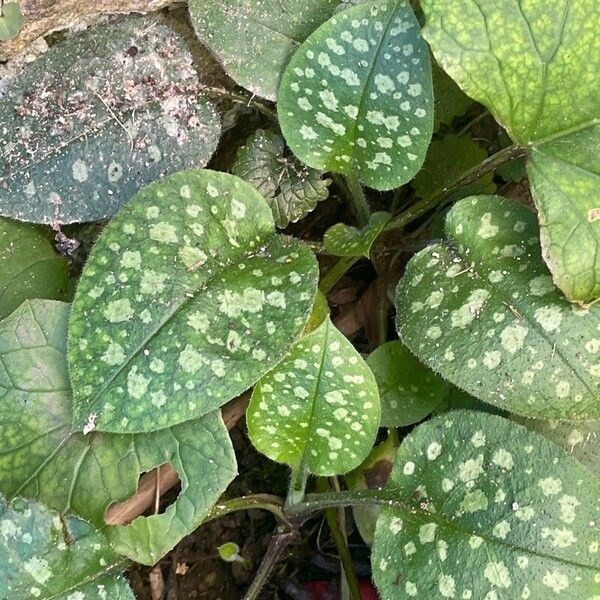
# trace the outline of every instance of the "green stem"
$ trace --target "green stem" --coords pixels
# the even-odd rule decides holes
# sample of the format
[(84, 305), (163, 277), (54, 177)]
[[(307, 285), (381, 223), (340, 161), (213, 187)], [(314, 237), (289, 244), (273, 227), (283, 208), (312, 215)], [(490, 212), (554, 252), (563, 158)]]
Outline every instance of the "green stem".
[(319, 285), (319, 289), (323, 294), (327, 294), (341, 278), (361, 257), (343, 257), (336, 263), (333, 266), (323, 277)]
[(358, 222), (362, 228), (368, 224), (370, 216), (370, 209), (362, 186), (356, 174), (352, 173), (344, 176), (350, 193), (350, 197), (352, 201), (355, 214)]
[(278, 120), (276, 111), (265, 105), (261, 102), (255, 100), (253, 94), (252, 96), (240, 93), (220, 87), (202, 86), (200, 91), (210, 95), (215, 95), (225, 97), (237, 104), (244, 105), (247, 107), (253, 106), (258, 111), (262, 113), (270, 119), (277, 123)]
[(298, 468), (292, 468), (290, 485), (286, 502), (286, 508), (299, 503), (303, 500), (308, 479), (308, 471), (302, 463)]
[(443, 190), (431, 198), (421, 200), (410, 207), (387, 224), (385, 230), (391, 230), (401, 228), (407, 225), (433, 208), (443, 200), (462, 188), (472, 183), (511, 159), (525, 155), (526, 149), (517, 144), (513, 144), (489, 157), (481, 163), (465, 172), (456, 182)]
[(269, 511), (274, 515), (282, 522), (287, 524), (289, 523), (283, 510), (283, 501), (280, 497), (269, 494), (256, 494), (236, 498), (216, 504), (202, 523), (219, 518), (229, 513), (241, 510), (261, 509)]

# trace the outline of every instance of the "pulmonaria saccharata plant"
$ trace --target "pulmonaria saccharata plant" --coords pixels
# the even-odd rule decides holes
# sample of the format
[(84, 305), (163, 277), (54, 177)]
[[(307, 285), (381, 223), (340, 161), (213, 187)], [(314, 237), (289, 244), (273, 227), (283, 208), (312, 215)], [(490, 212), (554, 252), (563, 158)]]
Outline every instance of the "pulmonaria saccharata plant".
[[(108, 598), (132, 600), (135, 595), (124, 574), (132, 561), (153, 566), (204, 523), (234, 510), (267, 509), (279, 520), (260, 566), (243, 563), (258, 571), (244, 598), (267, 598), (265, 584), (294, 540), (313, 544), (306, 522), (324, 513), (341, 562), (343, 598), (360, 599), (346, 512), (334, 508), (352, 507), (358, 533), (370, 550), (372, 578), (381, 599), (600, 599), (600, 316), (599, 141), (600, 5), (593, 0), (531, 1), (423, 0), (416, 14), (406, 0), (276, 2), (189, 0), (186, 14), (116, 17), (52, 43), (48, 52), (12, 76), (0, 109), (0, 419), (0, 564), (0, 596), (3, 600)], [(229, 430), (243, 414), (253, 448), (290, 471), (286, 498), (272, 496), (273, 481), (263, 479), (257, 494), (223, 497), (239, 470)], [(1, 3), (0, 39), (18, 38), (23, 22), (16, 3)], [(159, 510), (159, 496), (180, 481), (177, 500)], [(209, 50), (226, 73), (214, 84), (215, 65), (202, 58)], [(339, 299), (362, 295), (350, 312)], [(215, 539), (214, 556), (232, 541)], [(76, 251), (60, 253), (65, 238)]]

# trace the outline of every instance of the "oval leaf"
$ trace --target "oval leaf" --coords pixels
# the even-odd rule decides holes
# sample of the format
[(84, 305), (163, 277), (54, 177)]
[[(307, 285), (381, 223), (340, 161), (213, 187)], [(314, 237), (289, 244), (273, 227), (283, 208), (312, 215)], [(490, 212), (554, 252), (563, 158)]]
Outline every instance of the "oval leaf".
[(0, 130), (8, 148), (0, 157), (0, 214), (22, 220), (55, 224), (101, 219), (111, 215), (141, 187), (159, 177), (182, 168), (206, 164), (216, 147), (220, 132), (219, 118), (212, 104), (198, 98), (199, 84), (190, 53), (183, 41), (174, 31), (149, 19), (129, 17), (115, 23), (84, 32), (56, 45), (25, 69), (19, 81), (12, 84), (0, 106)]
[(600, 297), (600, 258), (596, 250), (600, 245), (600, 161), (597, 149), (600, 144), (600, 99), (596, 85), (600, 68), (600, 37), (598, 31), (600, 4), (594, 0), (558, 0), (548, 3), (501, 0), (483, 3), (472, 0), (425, 0), (421, 3), (427, 19), (424, 35), (429, 42), (438, 61), (467, 94), (486, 105), (515, 141), (531, 149), (528, 169), (535, 201), (540, 212), (541, 238), (544, 256), (557, 284), (570, 300), (585, 301)]
[(357, 257), (362, 256), (369, 257), (371, 248), (377, 238), (382, 232), (390, 219), (390, 214), (386, 212), (377, 212), (370, 215), (369, 222), (364, 228), (358, 228), (347, 225), (343, 223), (338, 223), (329, 228), (325, 233), (323, 241), (325, 250), (332, 255), (346, 257)]
[(417, 361), (401, 342), (393, 341), (384, 344), (371, 353), (367, 359), (367, 363), (374, 375), (378, 386), (381, 402), (381, 427), (394, 427), (411, 425), (421, 420), (431, 413), (449, 393), (449, 385), (440, 377)]
[(34, 298), (64, 299), (67, 293), (68, 279), (68, 265), (65, 259), (56, 253), (48, 237), (40, 228), (0, 218), (0, 262), (2, 266), (0, 273), (0, 319), (4, 318), (16, 309), (25, 299)]
[(374, 377), (351, 343), (335, 328), (328, 317), (318, 328), (297, 342), (283, 360), (256, 385), (247, 413), (249, 435), (256, 448), (273, 460), (287, 464), (293, 468), (324, 476), (344, 473), (358, 466), (369, 453), (375, 440), (380, 418), (379, 398)]
[(433, 101), (431, 67), (427, 46), (421, 37), (418, 22), (405, 0), (381, 0), (350, 8), (336, 15), (310, 36), (293, 57), (284, 74), (279, 93), (278, 112), (284, 137), (295, 154), (308, 165), (326, 171), (357, 174), (365, 184), (379, 190), (392, 189), (410, 180), (422, 165), (432, 132), (433, 120)]
[[(0, 355), (3, 375), (0, 379), (3, 394), (0, 400), (0, 435), (3, 451), (0, 457), (0, 492), (11, 498), (17, 494), (38, 499), (59, 512), (74, 511), (104, 531), (115, 550), (139, 562), (152, 565), (198, 526), (236, 474), (235, 456), (227, 431), (219, 415), (213, 413), (187, 423), (150, 434), (128, 435), (71, 433), (72, 405), (66, 360), (67, 326), (70, 305), (58, 302), (37, 300), (27, 302), (0, 324)], [(136, 492), (139, 475), (169, 461), (181, 477), (182, 488), (178, 499), (161, 514), (138, 518), (126, 526), (106, 526), (104, 520), (105, 511), (112, 503), (123, 501)]]
[(145, 188), (112, 220), (101, 235), (88, 260), (74, 300), (70, 326), (69, 364), (74, 393), (74, 429), (81, 429), (93, 413), (98, 430), (125, 432), (152, 431), (212, 412), (252, 385), (279, 360), (301, 333), (310, 313), (316, 292), (318, 270), (314, 254), (301, 242), (275, 234), (275, 227), (269, 207), (257, 191), (236, 176), (210, 171), (191, 170), (175, 174)]
[(113, 600), (134, 600), (134, 596), (125, 580), (121, 576), (108, 574), (112, 570), (125, 567), (125, 561), (111, 550), (104, 536), (88, 523), (76, 517), (53, 512), (41, 504), (17, 498), (9, 504), (0, 495), (0, 557), (0, 597), (4, 600), (22, 600), (26, 598), (35, 598), (39, 600), (74, 600), (88, 598), (109, 598)]
[(406, 438), (397, 453), (389, 487), (398, 498), (397, 507), (384, 509), (377, 523), (372, 558), (375, 581), (383, 600), (417, 597), (430, 599), (467, 598), (479, 599), (510, 598), (592, 598), (599, 590), (600, 564), (598, 518), (600, 507), (600, 486), (587, 469), (543, 437), (500, 417), (471, 411), (456, 411), (421, 425)]
[(276, 225), (283, 229), (291, 222), (297, 222), (316, 208), (318, 202), (327, 198), (330, 180), (323, 180), (321, 172), (307, 167), (294, 158), (289, 158), (284, 155), (285, 145), (283, 138), (269, 130), (265, 131), (258, 129), (246, 142), (238, 154), (237, 160), (232, 168), (232, 173), (240, 177), (255, 187), (266, 199), (272, 210)]
[(562, 419), (591, 419), (600, 417), (600, 306), (595, 305), (586, 310), (572, 306), (554, 286), (540, 255), (535, 216), (528, 208), (502, 198), (481, 196), (461, 200), (447, 215), (446, 229), (450, 244), (436, 244), (422, 251), (411, 260), (397, 290), (398, 328), (400, 337), (412, 352), (428, 366), (477, 398), (523, 416)]

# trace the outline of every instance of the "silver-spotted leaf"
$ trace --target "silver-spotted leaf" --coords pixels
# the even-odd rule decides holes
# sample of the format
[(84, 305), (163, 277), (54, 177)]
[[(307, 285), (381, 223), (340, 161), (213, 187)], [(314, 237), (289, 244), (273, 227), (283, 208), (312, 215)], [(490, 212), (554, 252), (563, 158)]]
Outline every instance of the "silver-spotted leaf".
[(355, 174), (367, 185), (379, 190), (392, 189), (410, 180), (422, 165), (432, 132), (433, 116), (433, 101), (431, 67), (427, 46), (421, 37), (419, 25), (406, 0), (379, 0), (349, 8), (334, 16), (310, 36), (292, 58), (283, 76), (278, 98), (278, 112), (283, 133), (290, 148), (304, 163), (321, 170)]
[(22, 28), (25, 21), (20, 5), (15, 1), (11, 2), (4, 2), (0, 8), (0, 41), (5, 41), (15, 38)]
[(332, 255), (346, 257), (357, 257), (362, 256), (369, 257), (371, 248), (377, 238), (382, 233), (391, 216), (388, 212), (377, 212), (370, 215), (369, 222), (366, 226), (359, 228), (342, 223), (338, 223), (329, 228), (324, 235), (323, 242), (326, 251)]
[(93, 526), (77, 517), (54, 512), (42, 504), (15, 497), (10, 504), (0, 495), (0, 599), (5, 600), (82, 600), (87, 599), (134, 600), (134, 596), (125, 580), (117, 573), (126, 566), (124, 559), (115, 554), (102, 534)]
[(68, 283), (68, 263), (53, 248), (48, 236), (38, 227), (0, 218), (0, 263), (3, 267), (0, 271), (0, 319), (5, 318), (27, 298), (46, 298), (59, 300), (66, 298)]
[(196, 32), (201, 41), (217, 55), (229, 75), (239, 84), (257, 95), (275, 101), (281, 76), (293, 53), (309, 34), (330, 17), (339, 0), (276, 0), (272, 2), (257, 2), (253, 0), (189, 0), (190, 16)]
[(302, 242), (276, 234), (272, 214), (266, 202), (251, 185), (232, 175), (205, 170), (191, 170), (174, 174), (141, 190), (108, 225), (99, 238), (84, 269), (73, 304), (70, 326), (69, 364), (74, 393), (74, 429), (82, 429), (93, 413), (97, 430), (120, 432), (153, 431), (208, 414), (251, 386), (280, 359), (299, 336), (310, 314), (316, 291), (318, 272), (315, 256)]
[(324, 180), (322, 172), (304, 165), (296, 159), (285, 155), (285, 143), (282, 137), (272, 131), (259, 129), (249, 138), (238, 154), (237, 159), (232, 168), (232, 173), (240, 177), (251, 184), (265, 197), (271, 208), (276, 225), (284, 229), (290, 222), (297, 222), (316, 208), (318, 202), (328, 197), (329, 180)]
[(394, 427), (410, 425), (422, 420), (434, 410), (448, 395), (450, 386), (440, 377), (417, 361), (400, 341), (391, 341), (380, 346), (368, 356), (367, 363), (374, 375), (378, 386), (381, 403), (381, 427)]
[(249, 435), (256, 448), (273, 460), (287, 464), (293, 468), (323, 476), (345, 473), (359, 465), (369, 453), (375, 440), (380, 418), (379, 396), (374, 378), (367, 365), (352, 345), (333, 325), (327, 317), (320, 326), (297, 342), (282, 361), (256, 384), (247, 413)]
[(128, 17), (111, 24), (100, 26), (72, 37), (55, 46), (25, 69), (19, 79), (11, 85), (0, 106), (0, 138), (3, 151), (0, 157), (0, 214), (21, 220), (57, 224), (101, 219), (112, 215), (142, 186), (166, 174), (182, 168), (206, 164), (217, 145), (220, 133), (219, 117), (212, 105), (199, 96), (199, 83), (190, 52), (179, 35), (169, 28), (147, 18)]
[(507, 130), (514, 141), (530, 148), (528, 170), (535, 202), (540, 212), (541, 238), (544, 256), (557, 284), (570, 300), (585, 301), (600, 297), (600, 263), (596, 251), (600, 245), (600, 166), (597, 149), (600, 144), (600, 96), (597, 92), (597, 82), (600, 69), (600, 37), (597, 32), (600, 21), (600, 4), (594, 0), (555, 0), (551, 2), (504, 0), (483, 3), (476, 0), (425, 0), (421, 3), (427, 19), (424, 35), (429, 42), (438, 61), (467, 94), (484, 104)]
[[(66, 358), (67, 328), (70, 305), (48, 300), (35, 300), (26, 302), (9, 317), (0, 323), (0, 438), (3, 444), (0, 459), (0, 492), (10, 498), (19, 495), (37, 499), (61, 513), (72, 510), (102, 530), (115, 550), (138, 562), (152, 565), (198, 526), (236, 474), (236, 461), (227, 431), (219, 415), (214, 413), (192, 421), (156, 432), (136, 435), (121, 435), (98, 433), (71, 433), (72, 404)], [(161, 514), (137, 518), (127, 526), (105, 526), (104, 515), (111, 503), (123, 501), (136, 492), (139, 475), (168, 461), (179, 474), (183, 486), (178, 499)]]
[(384, 508), (377, 523), (372, 558), (374, 578), (383, 600), (396, 600), (414, 597), (435, 600), (452, 598), (493, 599), (542, 598), (592, 599), (600, 593), (599, 513), (600, 509), (600, 484), (586, 468), (542, 436), (501, 417), (472, 411), (456, 411), (424, 423), (406, 437), (397, 453), (388, 487), (398, 499), (398, 506)]
[(596, 305), (583, 309), (569, 303), (554, 285), (540, 254), (537, 226), (534, 213), (523, 205), (495, 196), (480, 196), (460, 200), (447, 215), (446, 226), (448, 242), (432, 245), (412, 258), (397, 289), (398, 331), (403, 342), (425, 364), (477, 398), (522, 416), (560, 419), (597, 419), (600, 415), (600, 307)]

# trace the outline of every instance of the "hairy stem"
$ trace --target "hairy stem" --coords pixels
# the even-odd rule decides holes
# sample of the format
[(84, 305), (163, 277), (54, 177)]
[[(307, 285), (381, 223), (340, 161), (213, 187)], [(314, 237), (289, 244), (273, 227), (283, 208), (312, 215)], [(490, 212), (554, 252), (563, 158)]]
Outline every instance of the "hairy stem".
[(276, 111), (259, 101), (254, 99), (254, 96), (236, 92), (225, 88), (208, 86), (202, 86), (201, 91), (209, 95), (214, 95), (228, 98), (232, 102), (254, 108), (276, 123), (278, 122)]
[(236, 498), (222, 502), (217, 503), (210, 512), (203, 522), (205, 522), (219, 518), (229, 513), (241, 510), (261, 509), (269, 511), (278, 519), (282, 522), (287, 523), (288, 522), (283, 510), (283, 501), (280, 497), (269, 494), (256, 494)]
[(350, 193), (350, 197), (357, 220), (360, 226), (363, 227), (368, 224), (370, 216), (370, 209), (362, 186), (358, 178), (355, 173), (345, 175), (345, 180)]

